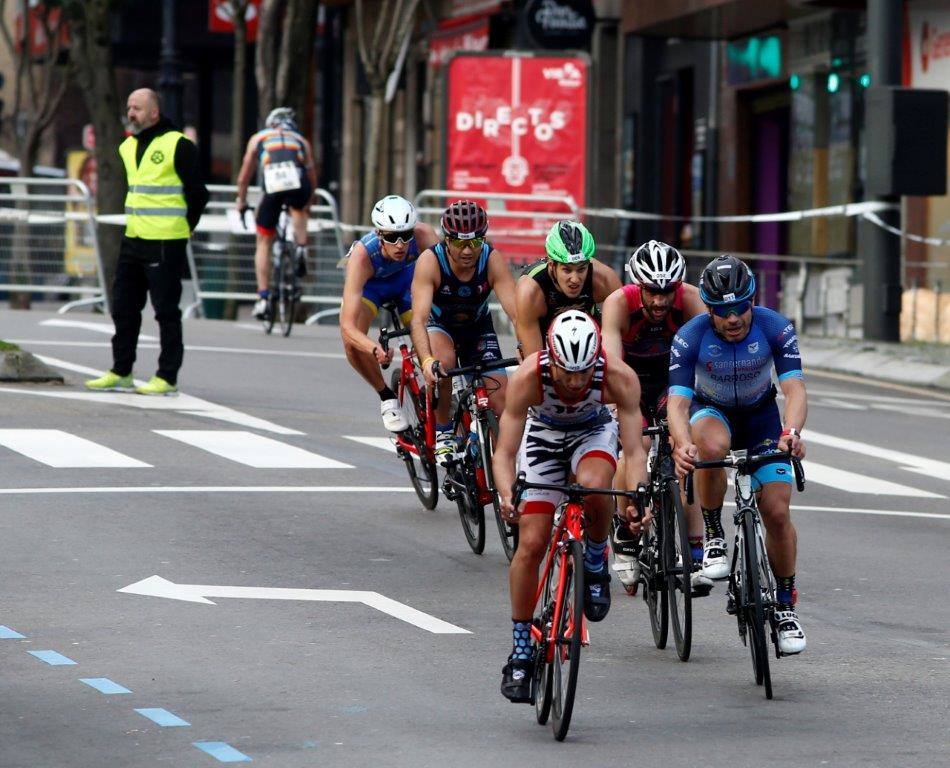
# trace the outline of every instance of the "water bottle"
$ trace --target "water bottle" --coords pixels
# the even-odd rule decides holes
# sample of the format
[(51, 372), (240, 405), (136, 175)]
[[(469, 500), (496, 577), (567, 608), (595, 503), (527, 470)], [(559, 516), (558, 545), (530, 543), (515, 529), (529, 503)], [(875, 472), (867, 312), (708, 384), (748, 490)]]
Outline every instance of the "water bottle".
[(469, 455), (473, 460), (477, 458), (478, 450), (478, 437), (476, 429), (476, 424), (475, 420), (472, 420), (467, 442), (467, 449)]

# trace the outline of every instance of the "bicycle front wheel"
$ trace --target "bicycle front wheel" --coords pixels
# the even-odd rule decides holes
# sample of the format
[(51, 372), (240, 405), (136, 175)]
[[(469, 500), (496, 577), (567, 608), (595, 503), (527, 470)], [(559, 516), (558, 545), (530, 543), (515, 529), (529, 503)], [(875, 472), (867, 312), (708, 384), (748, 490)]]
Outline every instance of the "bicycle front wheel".
[(438, 500), (438, 483), (435, 463), (430, 459), (425, 436), (426, 408), (423, 400), (412, 393), (411, 389), (403, 384), (400, 370), (395, 370), (391, 378), (391, 387), (397, 394), (400, 406), (409, 423), (409, 427), (404, 434), (407, 441), (412, 444), (414, 451), (399, 448), (399, 453), (404, 461), (410, 480), (419, 499), (425, 508), (431, 510), (436, 507)]
[(746, 625), (748, 630), (749, 642), (756, 684), (764, 686), (767, 699), (772, 699), (773, 695), (770, 675), (766, 633), (766, 619), (762, 597), (759, 560), (755, 539), (755, 532), (750, 510), (743, 513), (741, 524), (743, 529), (743, 579), (745, 591), (744, 608)]
[(552, 725), (555, 738), (562, 742), (567, 735), (573, 710), (579, 666), (582, 639), (585, 592), (582, 544), (577, 541), (570, 541), (566, 550), (558, 555), (558, 572), (557, 576), (561, 598), (559, 609), (556, 614), (554, 657), (552, 667)]
[(669, 611), (677, 654), (681, 661), (687, 661), (690, 655), (692, 630), (691, 592), (692, 558), (688, 538), (685, 515), (679, 487), (675, 480), (671, 479), (667, 484), (665, 494), (664, 512), (668, 524), (666, 528), (670, 535), (666, 537), (666, 585), (669, 598)]
[(282, 249), (279, 266), (279, 285), (278, 316), (282, 335), (286, 337), (290, 335), (293, 325), (293, 319), (297, 300), (296, 291), (296, 277), (294, 260), (288, 246), (285, 244)]
[(640, 578), (643, 586), (643, 597), (648, 609), (653, 637), (656, 648), (661, 649), (666, 647), (668, 637), (669, 615), (668, 591), (661, 574), (660, 529), (663, 523), (659, 515), (644, 535), (640, 558), (641, 572)]
[(486, 533), (484, 509), (478, 498), (478, 490), (475, 486), (470, 457), (466, 457), (461, 463), (457, 464), (452, 472), (452, 479), (455, 483), (456, 502), (458, 509), (464, 535), (470, 547), (475, 554), (482, 554), (484, 550)]
[(489, 411), (481, 416), (478, 423), (480, 452), (480, 459), (484, 474), (485, 485), (492, 498), (491, 504), (502, 545), (507, 561), (511, 561), (518, 545), (518, 526), (510, 524), (502, 518), (498, 495), (494, 483), (492, 464), (492, 458), (498, 435), (498, 425), (497, 418), (493, 412)]

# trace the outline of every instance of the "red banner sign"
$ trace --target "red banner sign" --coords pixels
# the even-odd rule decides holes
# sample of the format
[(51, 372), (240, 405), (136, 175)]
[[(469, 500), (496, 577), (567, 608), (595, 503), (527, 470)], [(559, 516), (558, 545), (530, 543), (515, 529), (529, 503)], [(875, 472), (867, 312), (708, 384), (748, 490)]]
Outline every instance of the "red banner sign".
[[(234, 34), (234, 3), (230, 0), (209, 0), (209, 18), (208, 27), (210, 32), (225, 32)], [(252, 42), (256, 39), (259, 17), (261, 0), (249, 0), (245, 14), (245, 19), (247, 27), (247, 41)]]
[[(581, 207), (585, 201), (588, 65), (583, 58), (531, 56), (456, 56), (449, 64), (447, 185), (451, 190), (470, 191), (477, 200), (480, 192), (519, 193), (533, 195), (569, 195)], [(504, 221), (504, 230), (543, 230), (551, 222), (513, 217)], [(506, 201), (507, 211), (564, 211), (564, 205)], [(542, 255), (522, 246), (522, 256)]]

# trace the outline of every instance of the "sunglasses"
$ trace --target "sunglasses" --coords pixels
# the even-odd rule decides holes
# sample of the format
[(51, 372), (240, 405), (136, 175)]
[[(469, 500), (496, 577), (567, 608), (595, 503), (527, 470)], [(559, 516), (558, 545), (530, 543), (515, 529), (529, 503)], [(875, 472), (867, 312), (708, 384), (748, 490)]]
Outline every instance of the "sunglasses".
[(455, 248), (462, 249), (468, 246), (475, 250), (480, 249), (485, 242), (485, 238), (481, 237), (477, 237), (475, 238), (464, 239), (454, 238), (447, 238), (448, 243)]
[(741, 316), (751, 308), (752, 302), (748, 300), (742, 302), (723, 305), (715, 305), (711, 306), (712, 311), (715, 316), (722, 318), (726, 318), (733, 314)]
[(386, 232), (378, 231), (377, 233), (380, 239), (389, 244), (408, 243), (413, 239), (413, 234), (404, 232)]

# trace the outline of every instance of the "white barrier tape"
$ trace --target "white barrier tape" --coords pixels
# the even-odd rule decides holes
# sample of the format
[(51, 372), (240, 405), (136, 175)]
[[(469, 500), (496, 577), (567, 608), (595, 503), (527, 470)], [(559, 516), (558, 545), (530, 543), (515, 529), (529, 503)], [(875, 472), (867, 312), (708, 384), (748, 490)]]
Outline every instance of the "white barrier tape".
[(686, 216), (659, 214), (611, 208), (584, 208), (580, 210), (584, 215), (598, 217), (609, 217), (632, 220), (648, 220), (655, 221), (664, 220), (729, 223), (757, 223), (795, 221), (813, 218), (835, 216), (851, 217), (884, 210), (896, 209), (896, 205), (877, 201), (861, 202), (802, 210), (759, 214), (714, 216)]
[(943, 239), (912, 234), (888, 224), (873, 212), (864, 213), (862, 217), (879, 227), (898, 237), (902, 237), (914, 242), (935, 246), (950, 246), (950, 239)]

